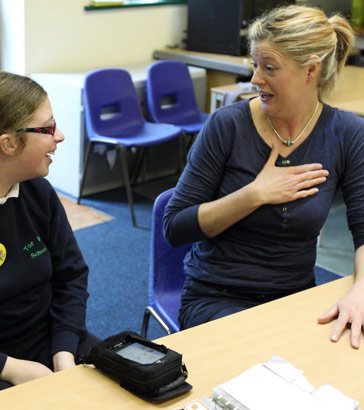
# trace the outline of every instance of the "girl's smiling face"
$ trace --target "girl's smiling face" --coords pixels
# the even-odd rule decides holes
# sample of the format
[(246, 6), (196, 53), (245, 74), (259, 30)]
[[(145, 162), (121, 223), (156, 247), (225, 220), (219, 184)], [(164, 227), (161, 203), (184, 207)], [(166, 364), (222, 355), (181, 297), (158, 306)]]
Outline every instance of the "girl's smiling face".
[(292, 115), (296, 110), (300, 110), (304, 105), (306, 101), (307, 69), (298, 67), (296, 63), (290, 58), (281, 53), (267, 41), (257, 43), (253, 43), (251, 49), (251, 55), (254, 67), (254, 72), (251, 81), (258, 89), (262, 109), (265, 114), (270, 117), (278, 117), (282, 118)]
[[(16, 158), (19, 168), (19, 181), (38, 177), (43, 177), (47, 175), (49, 171), (49, 166), (52, 162), (51, 155), (54, 155), (58, 143), (64, 141), (64, 136), (60, 130), (56, 128), (54, 136), (49, 134), (43, 134), (32, 132), (26, 132), (26, 144)], [(33, 118), (25, 128), (31, 128), (51, 126), (54, 122), (52, 109), (48, 97), (36, 112)]]

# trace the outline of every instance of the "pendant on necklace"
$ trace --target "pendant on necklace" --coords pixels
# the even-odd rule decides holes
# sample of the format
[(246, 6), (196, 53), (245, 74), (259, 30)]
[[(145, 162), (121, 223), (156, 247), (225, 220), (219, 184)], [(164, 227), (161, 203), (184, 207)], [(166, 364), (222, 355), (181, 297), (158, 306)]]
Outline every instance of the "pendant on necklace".
[(288, 147), (289, 147), (299, 140), (306, 130), (314, 117), (318, 109), (319, 105), (319, 101), (318, 100), (315, 108), (308, 121), (303, 129), (300, 133), (295, 139), (291, 140), (290, 139), (286, 140), (283, 139), (278, 132), (274, 127), (269, 117), (267, 115), (267, 119), (270, 126), (273, 131), (280, 141), (286, 145)]

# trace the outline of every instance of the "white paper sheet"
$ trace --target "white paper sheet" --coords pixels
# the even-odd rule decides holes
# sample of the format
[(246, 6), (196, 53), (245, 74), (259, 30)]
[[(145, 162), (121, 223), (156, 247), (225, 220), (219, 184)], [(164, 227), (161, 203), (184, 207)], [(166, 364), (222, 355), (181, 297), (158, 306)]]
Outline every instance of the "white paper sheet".
[(261, 410), (359, 410), (358, 403), (354, 400), (344, 395), (343, 393), (331, 386), (325, 385), (316, 390), (307, 380), (303, 374), (303, 371), (294, 367), (293, 365), (281, 358), (274, 356), (271, 361), (263, 364), (257, 364), (233, 379), (213, 389), (213, 396), (219, 401), (224, 404), (224, 395), (226, 401), (234, 403), (235, 407), (239, 409)]

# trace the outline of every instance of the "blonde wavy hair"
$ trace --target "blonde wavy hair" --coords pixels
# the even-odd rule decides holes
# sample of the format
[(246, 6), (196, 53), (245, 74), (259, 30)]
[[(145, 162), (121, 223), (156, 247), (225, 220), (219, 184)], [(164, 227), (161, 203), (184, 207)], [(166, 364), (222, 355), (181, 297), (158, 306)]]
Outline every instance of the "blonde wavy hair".
[(335, 87), (337, 77), (344, 65), (354, 39), (353, 31), (348, 20), (338, 14), (328, 18), (323, 11), (317, 8), (291, 5), (293, 6), (279, 7), (267, 12), (253, 22), (249, 29), (248, 37), (250, 44), (263, 41), (267, 41), (281, 53), (291, 58), (302, 68), (312, 63), (311, 56), (317, 55), (321, 63), (321, 67), (318, 82), (318, 99), (326, 99)]
[(35, 113), (47, 98), (47, 94), (41, 86), (30, 78), (0, 70), (0, 135), (5, 134), (14, 134), (22, 145), (26, 144), (24, 132), (17, 132), (17, 130), (24, 128), (32, 119)]

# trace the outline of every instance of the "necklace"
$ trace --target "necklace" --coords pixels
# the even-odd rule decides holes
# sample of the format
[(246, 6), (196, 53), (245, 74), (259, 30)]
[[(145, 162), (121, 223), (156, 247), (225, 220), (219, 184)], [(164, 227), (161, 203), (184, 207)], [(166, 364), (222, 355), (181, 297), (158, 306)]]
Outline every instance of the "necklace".
[(289, 139), (285, 140), (282, 138), (274, 127), (268, 115), (268, 118), (267, 116), (268, 122), (273, 131), (279, 139), (282, 142), (287, 146), (289, 147), (290, 146), (299, 140), (300, 137), (302, 136), (314, 117), (318, 109), (319, 105), (319, 101), (318, 101), (314, 111), (313, 112), (304, 128), (296, 138), (292, 140)]

